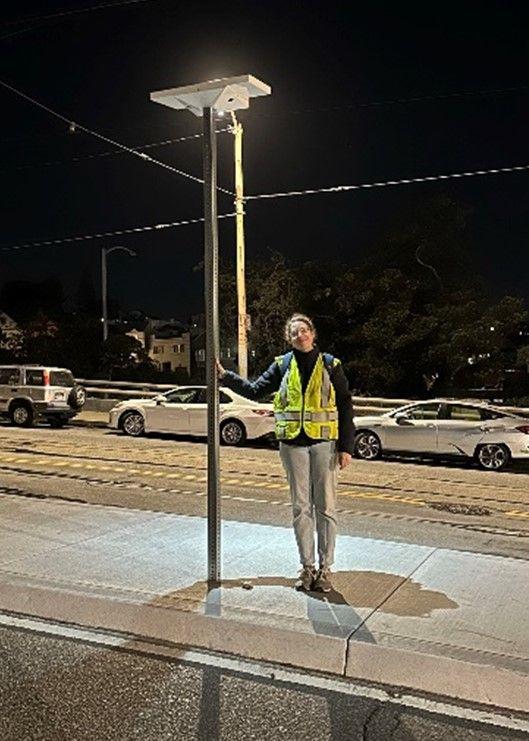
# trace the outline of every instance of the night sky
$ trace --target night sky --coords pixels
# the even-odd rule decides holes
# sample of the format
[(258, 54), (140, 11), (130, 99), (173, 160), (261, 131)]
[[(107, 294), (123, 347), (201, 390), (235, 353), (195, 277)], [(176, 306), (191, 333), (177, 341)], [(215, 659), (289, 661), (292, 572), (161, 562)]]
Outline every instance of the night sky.
[[(149, 101), (150, 91), (249, 72), (272, 86), (273, 96), (252, 101), (249, 111), (239, 114), (245, 128), (245, 189), (247, 194), (358, 183), (527, 164), (528, 23), (527, 2), (369, 3), (369, 8), (330, 2), (278, 2), (184, 3), (167, 0), (152, 0), (72, 13), (99, 3), (14, 3), (0, 26), (4, 81), (69, 118), (131, 147), (199, 133), (202, 121), (189, 113), (172, 111)], [(69, 133), (67, 125), (1, 88), (2, 122), (0, 144), (3, 185), (1, 247), (202, 217), (202, 186), (125, 154), (95, 156), (113, 149), (81, 132)], [(472, 263), (498, 294), (529, 295), (527, 172), (247, 204), (247, 260), (278, 250), (294, 262), (327, 257), (356, 265), (405, 212), (412, 212), (433, 196), (444, 193), (472, 209), (467, 231)], [(201, 224), (182, 228), (54, 246), (0, 252), (0, 280), (60, 278), (69, 296), (75, 296), (82, 274), (89, 272), (98, 291), (100, 246), (124, 245), (138, 252), (134, 260), (119, 252), (109, 257), (109, 291), (124, 307), (163, 317), (186, 317), (202, 308), (202, 277), (193, 267), (202, 261), (203, 235)], [(148, 150), (148, 154), (201, 177), (201, 140), (196, 139)], [(219, 184), (233, 189), (232, 135), (219, 134)], [(234, 254), (234, 223), (226, 221), (219, 228), (222, 255)], [(219, 193), (219, 214), (232, 211), (232, 198)]]

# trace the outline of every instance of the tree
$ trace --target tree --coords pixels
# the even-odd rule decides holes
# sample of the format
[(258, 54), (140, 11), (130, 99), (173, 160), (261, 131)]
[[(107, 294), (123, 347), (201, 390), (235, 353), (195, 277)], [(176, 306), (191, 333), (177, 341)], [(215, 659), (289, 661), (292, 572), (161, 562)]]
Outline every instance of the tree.
[(149, 359), (143, 346), (137, 339), (125, 334), (114, 334), (109, 336), (108, 340), (103, 344), (103, 352), (100, 365), (100, 370), (108, 374), (111, 380), (114, 371), (125, 371), (133, 368), (140, 363), (148, 363)]
[(426, 300), (439, 293), (481, 287), (482, 282), (472, 263), (473, 246), (467, 236), (466, 225), (471, 212), (469, 208), (442, 194), (419, 204), (414, 204), (413, 210), (403, 213), (400, 219), (394, 223), (380, 242), (374, 245), (364, 267), (370, 274), (377, 273), (387, 268), (396, 268), (419, 284)]

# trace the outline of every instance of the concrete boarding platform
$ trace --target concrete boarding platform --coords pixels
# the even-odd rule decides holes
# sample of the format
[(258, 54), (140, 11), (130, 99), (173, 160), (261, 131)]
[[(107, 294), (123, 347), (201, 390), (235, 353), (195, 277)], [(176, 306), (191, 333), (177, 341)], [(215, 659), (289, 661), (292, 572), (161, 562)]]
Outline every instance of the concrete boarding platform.
[(223, 580), (220, 587), (209, 589), (206, 580), (206, 521), (201, 518), (48, 500), (38, 501), (0, 495), (0, 610), (205, 649), (480, 703), (529, 713), (529, 635), (526, 610), (529, 603), (529, 563), (521, 560), (356, 537), (339, 536), (333, 590), (329, 595), (299, 593), (292, 589), (298, 557), (291, 529), (238, 522), (223, 523)]

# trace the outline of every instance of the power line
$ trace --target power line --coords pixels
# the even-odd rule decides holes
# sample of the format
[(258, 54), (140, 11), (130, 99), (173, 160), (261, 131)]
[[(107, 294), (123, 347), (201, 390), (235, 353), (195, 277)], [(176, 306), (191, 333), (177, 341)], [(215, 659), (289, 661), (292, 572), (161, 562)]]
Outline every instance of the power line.
[[(61, 165), (65, 165), (87, 161), (94, 159), (120, 155), (125, 153), (119, 149), (117, 150), (110, 150), (90, 155), (85, 155), (71, 158), (67, 160), (57, 160), (34, 163), (29, 163), (17, 166), (2, 168), (0, 172), (16, 171)], [(135, 146), (134, 149), (138, 151), (175, 144), (190, 140), (198, 139), (203, 137), (202, 133), (191, 135), (174, 139), (169, 139)], [(230, 131), (230, 127), (216, 130), (217, 134)]]
[[(529, 169), (529, 165), (521, 165), (508, 167), (423, 177), (352, 185), (341, 185), (324, 188), (261, 194), (246, 196), (244, 200), (246, 201), (337, 192), (345, 192), (354, 190), (367, 189), (416, 183), (437, 181), (458, 178), (524, 171)], [(33, 247), (48, 246), (89, 240), (165, 229), (204, 222), (204, 218), (165, 223), (140, 227), (135, 227), (116, 231), (77, 236), (45, 241), (26, 243), (17, 245), (0, 247), (0, 251), (10, 251)], [(219, 219), (234, 217), (237, 213), (226, 213), (218, 216)]]
[[(12, 86), (0, 79), (0, 85), (22, 98), (68, 124), (72, 124), (78, 129), (119, 149), (143, 160), (196, 182), (203, 184), (205, 180), (151, 157), (144, 152), (132, 148), (122, 144), (80, 124), (71, 120)], [(218, 190), (231, 196), (236, 195), (232, 192), (217, 185)]]
[[(498, 95), (525, 91), (529, 90), (529, 85), (516, 86), (501, 88), (472, 91), (458, 91), (447, 93), (434, 93), (425, 95), (387, 99), (383, 99), (378, 101), (361, 101), (345, 104), (329, 105), (327, 106), (288, 110), (273, 114), (275, 116), (294, 115), (301, 115), (309, 113), (315, 113), (339, 111), (346, 109), (350, 109), (387, 106), (448, 99), (475, 97), (482, 97), (490, 95)], [(255, 116), (271, 118), (272, 114), (260, 113), (254, 113)]]
[(480, 170), (420, 177), (350, 185), (339, 185), (314, 189), (297, 190), (282, 192), (257, 194), (245, 196), (244, 200), (247, 201), (319, 194), (324, 193), (343, 192), (356, 190), (378, 188), (425, 182), (439, 181), (452, 179), (523, 171), (529, 169), (529, 165), (522, 165), (484, 170)]
[(2, 26), (8, 26), (19, 25), (24, 23), (41, 21), (76, 14), (80, 14), (115, 7), (134, 4), (138, 4), (147, 2), (151, 2), (154, 0), (117, 0), (114, 2), (104, 3), (89, 7), (65, 10), (58, 11), (54, 13), (38, 16), (28, 16), (14, 20), (7, 20), (2, 22)]
[[(0, 251), (13, 251), (31, 247), (51, 246), (92, 240), (97, 239), (141, 233), (179, 227), (201, 223), (205, 221), (204, 217), (185, 220), (139, 227), (134, 227), (118, 230), (92, 234), (81, 235), (37, 242), (26, 243), (10, 246), (0, 247)], [(223, 219), (235, 217), (237, 213), (226, 213), (218, 215), (218, 219)]]

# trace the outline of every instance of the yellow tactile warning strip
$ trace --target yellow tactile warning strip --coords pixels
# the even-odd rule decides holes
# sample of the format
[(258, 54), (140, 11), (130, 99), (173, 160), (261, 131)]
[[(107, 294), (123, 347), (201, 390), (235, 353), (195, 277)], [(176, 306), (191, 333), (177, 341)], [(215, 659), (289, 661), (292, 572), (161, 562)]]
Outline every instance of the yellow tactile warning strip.
[[(57, 460), (53, 456), (45, 457), (28, 456), (17, 454), (0, 454), (0, 460), (4, 463), (19, 464), (27, 464), (35, 466), (48, 466), (54, 468), (60, 468), (81, 469), (109, 473), (124, 473), (132, 475), (198, 483), (205, 483), (207, 479), (203, 474), (179, 473), (139, 467), (131, 468), (125, 466), (86, 462), (72, 461), (61, 459)], [(376, 500), (399, 503), (417, 507), (428, 506), (429, 502), (419, 497), (405, 496), (394, 494), (347, 489), (339, 491), (339, 496), (355, 499)], [(253, 488), (282, 491), (288, 491), (287, 483), (267, 482), (262, 480), (254, 480), (244, 477), (238, 478), (221, 476), (220, 483), (225, 486), (238, 486), (246, 488)], [(497, 509), (497, 513), (507, 517), (529, 519), (529, 513), (518, 509), (505, 510)], [(259, 500), (253, 499), (252, 501), (275, 503), (267, 500)], [(236, 499), (227, 495), (225, 498)], [(242, 502), (246, 498), (240, 498)]]

